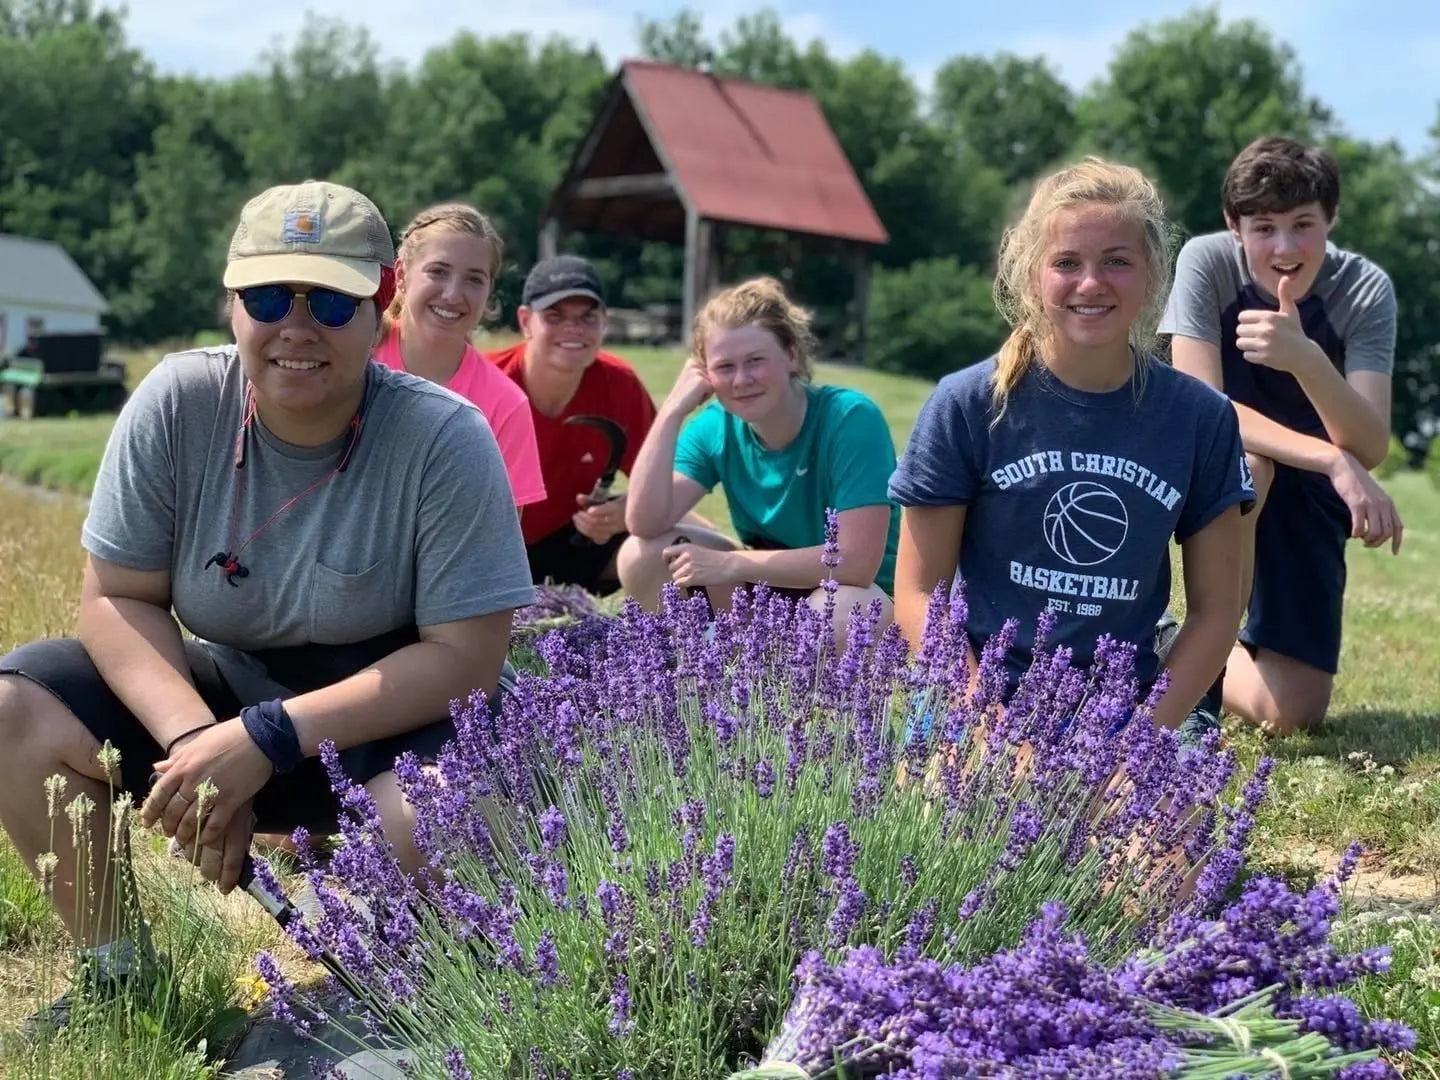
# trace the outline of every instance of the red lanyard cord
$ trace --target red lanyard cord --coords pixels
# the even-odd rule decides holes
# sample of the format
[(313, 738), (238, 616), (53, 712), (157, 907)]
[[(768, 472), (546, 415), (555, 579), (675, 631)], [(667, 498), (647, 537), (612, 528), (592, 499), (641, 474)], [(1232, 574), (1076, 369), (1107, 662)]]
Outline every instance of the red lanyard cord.
[(211, 556), (204, 566), (218, 565), (231, 586), (238, 587), (237, 580), (248, 576), (250, 570), (239, 562), (239, 556), (282, 515), (297, 503), (347, 469), (358, 444), (363, 422), (364, 398), (348, 425), (348, 437), (339, 462), (326, 474), (286, 500), (256, 529), (239, 546), (235, 547), (245, 479), (246, 441), (256, 413), (252, 387), (247, 386), (246, 396), (241, 423), (235, 443), (234, 466), (237, 472), (237, 481), (232, 501), (227, 548)]

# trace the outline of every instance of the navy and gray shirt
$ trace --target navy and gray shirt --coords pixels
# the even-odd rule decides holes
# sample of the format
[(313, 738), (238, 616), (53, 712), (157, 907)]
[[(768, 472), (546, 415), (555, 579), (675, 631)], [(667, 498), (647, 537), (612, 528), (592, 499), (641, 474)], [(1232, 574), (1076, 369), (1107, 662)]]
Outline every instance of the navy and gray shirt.
[[(1296, 431), (1330, 441), (1322, 421), (1294, 375), (1246, 360), (1235, 344), (1239, 313), (1245, 310), (1277, 310), (1277, 301), (1254, 282), (1239, 241), (1227, 231), (1194, 237), (1184, 245), (1177, 259), (1174, 285), (1158, 330), (1163, 334), (1179, 335), (1205, 341), (1220, 348), (1225, 395)], [(1382, 269), (1363, 256), (1328, 245), (1324, 262), (1311, 288), (1297, 306), (1306, 335), (1318, 344), (1342, 376), (1360, 370), (1392, 373), (1396, 338), (1396, 302), (1392, 282)]]
[(1015, 678), (1030, 664), (1036, 618), (1046, 608), (1056, 611), (1057, 625), (1049, 643), (1071, 647), (1076, 665), (1089, 666), (1100, 635), (1137, 644), (1137, 677), (1148, 682), (1158, 671), (1153, 634), (1170, 594), (1169, 538), (1184, 542), (1233, 504), (1253, 505), (1254, 491), (1242, 451), (1236, 415), (1225, 397), (1199, 380), (1154, 361), (1123, 388), (1092, 394), (1066, 385), (1040, 363), (1032, 363), (1014, 388), (1002, 418), (992, 426), (994, 357), (943, 378), (921, 411), (888, 491), (903, 506), (967, 506), (957, 568), (968, 606), (968, 635), (977, 652), (1012, 616), (1020, 621), (1015, 650), (1007, 660)]

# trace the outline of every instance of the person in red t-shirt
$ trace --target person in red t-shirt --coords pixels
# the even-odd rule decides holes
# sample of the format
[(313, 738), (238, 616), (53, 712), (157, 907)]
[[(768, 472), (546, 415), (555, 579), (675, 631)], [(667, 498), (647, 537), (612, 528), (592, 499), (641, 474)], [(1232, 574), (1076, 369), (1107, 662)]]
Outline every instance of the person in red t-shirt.
[(527, 507), (521, 523), (534, 581), (576, 585), (603, 596), (619, 588), (615, 554), (627, 536), (624, 523), (625, 495), (592, 507), (586, 504), (606, 468), (611, 446), (605, 433), (595, 426), (565, 422), (568, 418), (585, 415), (605, 417), (618, 423), (627, 439), (618, 470), (628, 476), (657, 412), (653, 400), (637, 374), (622, 358), (599, 350), (607, 322), (603, 287), (592, 265), (577, 256), (559, 256), (538, 262), (525, 280), (517, 319), (525, 341), (488, 357), (525, 392), (531, 404), (546, 498)]

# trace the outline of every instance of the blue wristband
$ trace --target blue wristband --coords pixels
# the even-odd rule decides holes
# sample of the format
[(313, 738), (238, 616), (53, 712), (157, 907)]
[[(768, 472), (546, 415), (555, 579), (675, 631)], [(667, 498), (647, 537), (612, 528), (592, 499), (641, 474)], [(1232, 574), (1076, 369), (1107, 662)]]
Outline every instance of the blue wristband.
[(251, 739), (272, 763), (276, 776), (288, 773), (304, 761), (304, 757), (293, 724), (280, 698), (248, 706), (240, 711), (240, 718)]

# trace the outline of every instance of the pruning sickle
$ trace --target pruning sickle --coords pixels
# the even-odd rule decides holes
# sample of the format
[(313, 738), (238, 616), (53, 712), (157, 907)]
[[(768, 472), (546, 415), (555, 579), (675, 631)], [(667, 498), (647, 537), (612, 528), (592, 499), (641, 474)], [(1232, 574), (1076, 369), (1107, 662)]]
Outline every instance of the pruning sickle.
[[(247, 851), (237, 883), (240, 888), (249, 895), (274, 919), (281, 929), (288, 929), (291, 922), (301, 919), (302, 914), (289, 898), (283, 895), (273, 895), (262, 885), (255, 872), (256, 858)], [(339, 959), (328, 949), (322, 949), (318, 960), (345, 986), (358, 996), (358, 985)], [(169, 846), (174, 857), (183, 857), (183, 851), (173, 837)], [(151, 786), (159, 779), (159, 773), (151, 773)], [(278, 882), (278, 876), (272, 872), (270, 877)]]
[[(583, 424), (597, 428), (605, 434), (609, 447), (609, 454), (604, 471), (585, 500), (585, 507), (601, 505), (610, 501), (616, 497), (612, 492), (615, 478), (626, 452), (628, 441), (624, 428), (616, 421), (604, 416), (586, 414), (571, 416), (562, 422), (566, 424)], [(570, 539), (574, 546), (588, 546), (594, 544), (590, 539), (577, 533)]]

